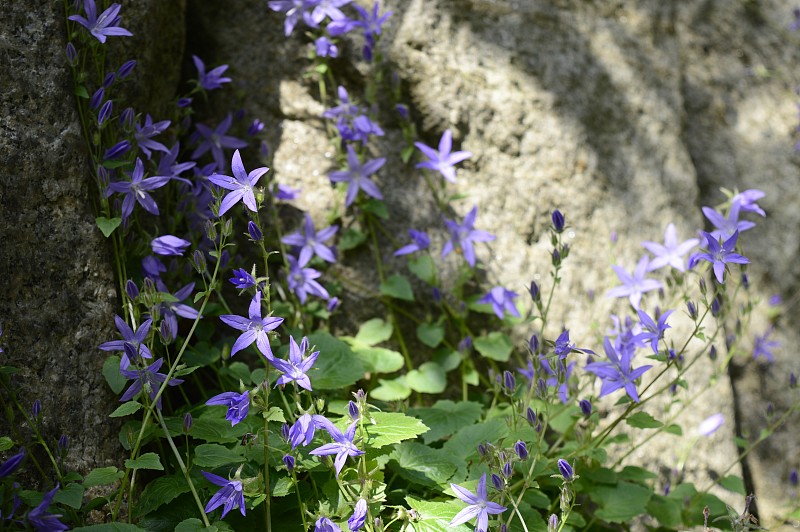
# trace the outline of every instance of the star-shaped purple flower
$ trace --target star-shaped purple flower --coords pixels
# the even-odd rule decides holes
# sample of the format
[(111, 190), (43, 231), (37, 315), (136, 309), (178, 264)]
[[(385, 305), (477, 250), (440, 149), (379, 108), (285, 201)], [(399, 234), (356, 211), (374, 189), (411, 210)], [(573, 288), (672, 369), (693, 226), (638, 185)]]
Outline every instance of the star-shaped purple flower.
[(361, 497), (356, 504), (352, 516), (348, 520), (348, 527), (351, 532), (356, 532), (362, 528), (366, 522), (367, 512), (367, 501)]
[(488, 293), (478, 300), (478, 303), (491, 303), (494, 313), (502, 320), (506, 311), (513, 316), (520, 317), (520, 314), (515, 305), (514, 300), (519, 294), (508, 290), (501, 286), (496, 286)]
[(470, 266), (474, 267), (476, 259), (473, 242), (480, 242), (493, 241), (496, 237), (488, 232), (474, 229), (474, 225), (477, 214), (477, 206), (474, 206), (464, 218), (460, 225), (453, 220), (445, 219), (445, 223), (447, 228), (450, 233), (451, 239), (444, 246), (442, 250), (442, 257), (446, 256), (456, 248), (460, 248), (466, 261)]
[(314, 437), (316, 429), (324, 429), (330, 433), (333, 430), (337, 430), (333, 424), (326, 418), (320, 415), (313, 415), (306, 413), (299, 417), (293, 425), (289, 428), (287, 441), (292, 444), (292, 450), (302, 443), (305, 446), (311, 443)]
[(624, 388), (629, 397), (635, 402), (639, 403), (639, 396), (634, 382), (653, 366), (649, 365), (643, 366), (634, 369), (630, 368), (634, 352), (633, 347), (622, 349), (621, 355), (618, 351), (618, 346), (614, 346), (606, 336), (604, 342), (604, 349), (609, 360), (605, 362), (591, 362), (585, 366), (586, 371), (593, 373), (602, 380), (600, 398), (619, 389)]
[(472, 152), (464, 151), (451, 152), (452, 148), (452, 134), (449, 129), (444, 132), (439, 142), (438, 151), (420, 142), (415, 142), (415, 146), (427, 156), (429, 160), (417, 163), (416, 168), (427, 168), (434, 171), (438, 171), (448, 181), (455, 183), (456, 181), (454, 165), (472, 156)]
[(136, 140), (139, 148), (144, 153), (148, 160), (150, 159), (152, 154), (151, 150), (159, 151), (170, 154), (170, 150), (163, 144), (152, 139), (167, 129), (171, 123), (169, 120), (154, 122), (151, 116), (147, 113), (144, 125), (135, 124), (135, 130), (134, 137)]
[(769, 337), (773, 330), (770, 327), (762, 336), (755, 336), (753, 348), (753, 358), (756, 359), (760, 357), (764, 358), (769, 362), (773, 362), (774, 360), (773, 350), (779, 348), (781, 344), (777, 341), (770, 340)]
[(121, 214), (123, 219), (129, 218), (133, 210), (136, 201), (148, 212), (155, 215), (159, 214), (158, 206), (147, 191), (154, 190), (163, 186), (171, 179), (167, 176), (154, 176), (144, 179), (144, 168), (141, 159), (137, 157), (134, 169), (132, 174), (127, 174), (131, 179), (131, 181), (118, 181), (110, 183), (107, 191), (125, 194), (122, 204)]
[(96, 38), (103, 44), (108, 36), (132, 36), (132, 33), (125, 29), (118, 26), (121, 20), (119, 13), (121, 8), (120, 4), (114, 3), (105, 10), (98, 17), (95, 0), (84, 0), (83, 4), (87, 19), (78, 15), (72, 15), (67, 18), (76, 22), (83, 26)]
[(241, 350), (255, 342), (260, 352), (269, 360), (273, 358), (273, 356), (269, 342), (268, 332), (277, 328), (284, 320), (278, 317), (261, 318), (261, 292), (257, 291), (250, 304), (248, 318), (235, 315), (224, 315), (220, 316), (221, 321), (230, 326), (243, 332), (236, 340), (231, 350), (231, 357)]
[(675, 225), (671, 223), (666, 228), (663, 245), (653, 242), (643, 242), (642, 245), (655, 256), (649, 263), (647, 267), (647, 271), (653, 271), (668, 265), (681, 272), (685, 272), (685, 261), (683, 257), (700, 243), (699, 239), (691, 238), (679, 244), (678, 240)]
[(194, 55), (192, 57), (198, 72), (198, 80), (201, 87), (206, 90), (212, 90), (221, 88), (222, 84), (231, 82), (231, 78), (221, 76), (228, 69), (228, 65), (223, 65), (216, 67), (210, 71), (206, 72), (204, 63), (198, 56)]
[(387, 160), (383, 157), (369, 160), (362, 165), (352, 145), (347, 145), (347, 153), (348, 169), (330, 173), (330, 180), (335, 183), (338, 182), (348, 182), (348, 188), (346, 194), (345, 206), (349, 207), (355, 200), (359, 190), (363, 190), (368, 195), (377, 199), (383, 199), (380, 190), (368, 177), (376, 172), (384, 165)]
[(285, 34), (287, 37), (292, 33), (294, 28), (301, 16), (305, 19), (307, 11), (319, 4), (320, 0), (270, 0), (267, 5), (272, 11), (279, 12), (286, 12), (284, 24)]
[(227, 407), (226, 418), (234, 426), (246, 418), (250, 407), (249, 391), (245, 391), (242, 395), (235, 392), (224, 392), (213, 397), (204, 403), (207, 405), (221, 405)]
[(665, 322), (673, 312), (673, 310), (668, 310), (661, 314), (656, 322), (644, 311), (638, 309), (638, 315), (642, 326), (642, 330), (633, 341), (636, 342), (645, 342), (649, 341), (651, 348), (655, 354), (658, 354), (658, 343), (663, 337), (665, 331), (672, 327)]
[(328, 429), (331, 436), (334, 442), (323, 445), (316, 449), (312, 450), (309, 454), (317, 456), (331, 455), (335, 454), (334, 464), (337, 478), (348, 456), (353, 457), (363, 455), (364, 451), (359, 450), (353, 442), (357, 426), (357, 422), (353, 422), (344, 433), (332, 425)]
[(689, 267), (693, 268), (701, 259), (712, 263), (716, 279), (720, 284), (724, 284), (724, 276), (726, 264), (730, 263), (743, 264), (747, 264), (751, 261), (745, 257), (734, 252), (739, 234), (736, 230), (724, 243), (720, 244), (720, 242), (712, 233), (700, 232), (706, 238), (708, 251), (695, 253), (689, 260)]
[(615, 265), (612, 268), (622, 283), (622, 285), (611, 289), (605, 294), (609, 297), (628, 297), (631, 304), (637, 310), (643, 293), (661, 288), (662, 286), (661, 282), (657, 280), (645, 278), (649, 261), (645, 254), (639, 261), (632, 275), (619, 266)]
[(274, 367), (283, 373), (276, 381), (275, 386), (284, 385), (293, 381), (306, 390), (311, 391), (311, 383), (307, 373), (313, 366), (316, 360), (319, 355), (319, 351), (314, 352), (305, 358), (303, 356), (309, 347), (308, 339), (304, 337), (299, 345), (295, 342), (294, 338), (290, 337), (289, 354), (289, 361), (278, 358), (274, 358), (270, 361)]
[(199, 312), (190, 306), (180, 302), (190, 297), (195, 287), (195, 283), (191, 282), (180, 289), (173, 294), (168, 293), (165, 286), (161, 292), (165, 292), (172, 296), (169, 301), (162, 302), (159, 306), (159, 311), (163, 320), (167, 322), (172, 340), (176, 338), (178, 329), (177, 316), (194, 320), (199, 316)]
[(241, 481), (235, 480), (229, 480), (214, 474), (202, 471), (203, 475), (212, 483), (222, 487), (209, 501), (204, 510), (206, 515), (223, 505), (222, 518), (232, 509), (238, 507), (242, 515), (245, 516), (245, 503)]
[(746, 231), (756, 226), (755, 222), (739, 220), (739, 214), (742, 206), (740, 201), (735, 201), (731, 203), (727, 218), (715, 210), (709, 207), (702, 207), (702, 211), (706, 217), (716, 228), (711, 234), (716, 239), (729, 239), (734, 233)]
[(412, 243), (405, 245), (394, 252), (394, 256), (401, 256), (423, 250), (428, 248), (430, 244), (430, 239), (426, 232), (418, 231), (409, 228), (408, 233), (412, 240)]
[(242, 162), (238, 148), (233, 155), (231, 165), (234, 177), (220, 174), (213, 174), (208, 177), (209, 181), (220, 187), (231, 191), (223, 198), (218, 215), (221, 216), (237, 203), (241, 200), (250, 211), (257, 212), (258, 208), (253, 190), (260, 177), (270, 170), (266, 167), (256, 168), (248, 174)]
[[(158, 372), (163, 363), (163, 358), (158, 359), (150, 365), (143, 369), (139, 368), (129, 369), (131, 366), (128, 358), (123, 358), (120, 363), (120, 373), (128, 379), (134, 381), (120, 399), (121, 402), (129, 401), (145, 388), (151, 400), (155, 399), (161, 383), (165, 382), (167, 375)], [(183, 383), (183, 379), (169, 379), (168, 386), (175, 386)], [(156, 408), (161, 409), (163, 399), (159, 397)]]
[(252, 275), (245, 270), (241, 268), (233, 270), (234, 277), (230, 278), (229, 281), (234, 284), (236, 288), (241, 290), (249, 288), (256, 285), (256, 282)]
[(200, 123), (196, 124), (197, 132), (203, 137), (202, 141), (192, 153), (191, 158), (195, 160), (210, 149), (218, 170), (224, 170), (226, 163), (223, 148), (238, 149), (247, 147), (247, 142), (232, 136), (226, 134), (231, 127), (233, 118), (231, 114), (228, 114), (225, 119), (216, 126), (213, 130), (204, 124)]
[(173, 235), (164, 235), (151, 240), (151, 246), (154, 254), (172, 256), (182, 256), (187, 247), (192, 243)]
[(99, 349), (106, 351), (123, 351), (125, 358), (132, 360), (136, 360), (140, 357), (145, 358), (152, 358), (152, 354), (145, 343), (152, 323), (152, 319), (148, 319), (141, 323), (134, 334), (130, 326), (120, 317), (115, 315), (114, 319), (118, 330), (124, 339), (106, 342), (100, 345)]
[(470, 505), (458, 512), (450, 522), (449, 526), (454, 527), (470, 520), (476, 518), (475, 532), (486, 532), (488, 528), (488, 516), (491, 514), (501, 514), (507, 510), (507, 508), (497, 503), (488, 500), (488, 494), (486, 484), (486, 474), (484, 473), (478, 482), (476, 494), (451, 482), (451, 488), (458, 498)]
[(52, 514), (47, 511), (60, 487), (60, 485), (56, 485), (54, 489), (51, 490), (45, 495), (40, 504), (29, 512), (27, 518), (28, 523), (34, 527), (39, 532), (59, 532), (69, 530), (68, 526), (58, 520), (63, 516), (60, 514)]
[(286, 257), (289, 264), (289, 270), (287, 278), (288, 286), (297, 296), (301, 304), (304, 304), (309, 294), (314, 295), (323, 299), (327, 300), (330, 296), (326, 289), (320, 283), (315, 280), (323, 274), (312, 268), (306, 268), (301, 265), (295, 257), (290, 255)]
[(174, 146), (166, 153), (162, 155), (158, 165), (157, 174), (162, 175), (169, 176), (170, 178), (179, 180), (187, 184), (191, 185), (190, 181), (180, 177), (180, 174), (195, 167), (196, 163), (192, 161), (181, 163), (177, 163), (177, 158), (180, 152), (180, 142), (176, 142)]
[(336, 257), (333, 248), (322, 244), (329, 240), (335, 235), (338, 230), (338, 225), (329, 226), (317, 232), (314, 225), (313, 221), (307, 212), (304, 218), (304, 229), (302, 234), (299, 232), (292, 233), (282, 238), (283, 243), (289, 245), (299, 247), (300, 249), (298, 260), (299, 265), (303, 266), (308, 263), (314, 254), (326, 261), (332, 263), (336, 262)]
[(749, 189), (735, 195), (731, 199), (731, 203), (740, 202), (740, 212), (753, 212), (763, 217), (767, 216), (765, 212), (756, 202), (767, 195), (762, 191), (757, 189)]

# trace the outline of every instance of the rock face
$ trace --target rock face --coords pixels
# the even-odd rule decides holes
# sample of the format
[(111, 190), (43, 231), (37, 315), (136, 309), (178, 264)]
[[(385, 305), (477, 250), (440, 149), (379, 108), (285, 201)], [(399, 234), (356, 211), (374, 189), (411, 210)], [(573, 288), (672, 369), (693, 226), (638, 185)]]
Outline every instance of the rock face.
[[(800, 52), (787, 29), (792, 8), (777, 0), (665, 2), (494, 0), (395, 0), (382, 8), (394, 11), (380, 44), (416, 111), (423, 141), (434, 146), (444, 129), (453, 129), (456, 147), (476, 154), (461, 166), (453, 190), (469, 196), (453, 206), (459, 218), (479, 204), (478, 227), (498, 235), (493, 247), (478, 249), (490, 279), (520, 293), (531, 279), (549, 284), (548, 212), (557, 207), (568, 216), (570, 253), (547, 335), (553, 338), (563, 323), (578, 344), (596, 348), (610, 313), (624, 308), (603, 294), (618, 282), (609, 266), (616, 263), (631, 270), (642, 253), (641, 240), (661, 241), (665, 226), (673, 221), (684, 239), (705, 224), (699, 207), (723, 202), (718, 187), (762, 188), (768, 217), (743, 236), (753, 288), (763, 301), (778, 292), (787, 302), (773, 337), (782, 342), (773, 365), (754, 364), (746, 351), (733, 358), (734, 380), (720, 378), (681, 418), (686, 430), (718, 411), (729, 421), (712, 438), (699, 440), (686, 464), (687, 474), (703, 487), (711, 476), (722, 473), (738, 453), (731, 440), (738, 430), (753, 440), (767, 423), (763, 415), (770, 401), (780, 415), (794, 400), (785, 394), (787, 373), (800, 371), (788, 348), (800, 339), (789, 325), (799, 316), (793, 297), (800, 283), (800, 221), (797, 155), (791, 137), (797, 121), (794, 89)], [(85, 157), (63, 57), (63, 14), (27, 2), (15, 2), (0, 23), (0, 55), (11, 73), (1, 78), (0, 195), (0, 317), (7, 363), (24, 369), (15, 379), (24, 402), (40, 397), (47, 412), (64, 412), (46, 428), (53, 438), (67, 430), (82, 465), (93, 465), (116, 453), (116, 436), (102, 425), (114, 405), (98, 372), (103, 360), (95, 346), (113, 336), (114, 288), (110, 255), (92, 222)], [(178, 58), (196, 52), (209, 64), (228, 63), (244, 107), (266, 122), (277, 180), (305, 190), (299, 204), (321, 222), (323, 213), (343, 204), (326, 177), (334, 165), (316, 85), (302, 80), (308, 45), (299, 28), (289, 40), (283, 36), (283, 16), (269, 11), (264, 1), (188, 2), (184, 27), (183, 3), (152, 0), (125, 9), (123, 20), (136, 37), (124, 40), (118, 63), (137, 55), (136, 109), (156, 115), (174, 101)], [(438, 227), (442, 221), (417, 171), (400, 163), (401, 134), (388, 118), (376, 151), (389, 159), (378, 180), (397, 229)], [(748, 456), (745, 478), (757, 495), (762, 523), (773, 524), (787, 508), (786, 478), (800, 458), (792, 431), (784, 431)], [(345, 43), (336, 64), (355, 93), (365, 82), (359, 41)], [(668, 438), (635, 459), (662, 463), (667, 471), (680, 457)], [(741, 332), (746, 347), (768, 328), (764, 302)], [(713, 366), (700, 364), (690, 378), (689, 394), (706, 387)], [(377, 287), (373, 270), (366, 264), (341, 274), (358, 278), (361, 285)], [(741, 498), (716, 492), (742, 509)], [(223, 114), (231, 102), (211, 99)], [(351, 302), (368, 296), (357, 291), (348, 295)]]

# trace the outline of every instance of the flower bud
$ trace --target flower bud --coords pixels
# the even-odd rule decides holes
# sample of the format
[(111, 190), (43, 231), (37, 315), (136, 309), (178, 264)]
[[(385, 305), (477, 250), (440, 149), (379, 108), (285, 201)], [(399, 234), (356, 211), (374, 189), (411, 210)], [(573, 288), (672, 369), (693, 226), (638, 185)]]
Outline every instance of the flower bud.
[(547, 527), (548, 532), (557, 532), (559, 527), (559, 520), (556, 514), (551, 514), (548, 520), (548, 529)]
[(553, 227), (557, 233), (561, 233), (563, 231), (565, 223), (565, 219), (562, 213), (557, 209), (552, 212), (551, 217)]
[(349, 401), (348, 406), (348, 413), (352, 420), (357, 420), (360, 416), (360, 412), (357, 404), (352, 401)]
[(191, 413), (187, 412), (184, 416), (183, 423), (183, 430), (184, 434), (189, 434), (193, 424), (193, 419)]
[(39, 399), (36, 399), (33, 404), (32, 407), (32, 412), (34, 420), (35, 421), (39, 421), (41, 415), (42, 407), (41, 403)]
[(117, 143), (107, 150), (105, 152), (103, 158), (105, 160), (112, 160), (118, 158), (130, 150), (131, 146), (130, 142), (128, 140), (124, 140)]
[(62, 434), (58, 440), (57, 445), (58, 450), (59, 454), (63, 454), (67, 452), (68, 446), (68, 439), (66, 435)]
[(113, 110), (113, 103), (110, 99), (102, 105), (98, 114), (98, 125), (102, 126), (105, 121), (109, 118)]
[(288, 471), (291, 473), (295, 466), (295, 459), (292, 455), (287, 454), (283, 456), (282, 460)]
[(114, 72), (110, 72), (105, 75), (102, 85), (106, 88), (109, 88), (114, 82), (116, 78), (116, 77)]
[(529, 289), (529, 293), (533, 301), (535, 302), (539, 301), (540, 295), (540, 290), (538, 285), (535, 281), (531, 281)]
[(507, 479), (511, 478), (513, 474), (513, 469), (510, 462), (505, 462), (502, 468), (502, 472), (504, 477)]
[(527, 459), (529, 454), (525, 442), (521, 441), (517, 441), (514, 448), (516, 453), (521, 460)]
[(207, 238), (213, 242), (217, 241), (216, 240), (218, 235), (217, 234), (216, 223), (211, 220), (206, 220), (204, 227)]
[(797, 388), (798, 381), (797, 376), (792, 371), (789, 376), (789, 386), (792, 390), (793, 389)]
[(256, 242), (260, 241), (262, 239), (263, 235), (261, 231), (255, 223), (252, 220), (248, 222), (248, 232), (252, 240)]
[(128, 130), (133, 129), (134, 125), (135, 116), (135, 112), (132, 107), (128, 107), (123, 110), (120, 116), (119, 120), (121, 127)]
[(70, 41), (66, 47), (65, 51), (68, 62), (68, 64), (72, 67), (76, 66), (77, 62), (77, 51), (74, 45)]
[(585, 417), (589, 417), (591, 415), (592, 411), (592, 405), (590, 401), (586, 399), (583, 399), (579, 401), (579, 406), (582, 412)]
[(742, 275), (742, 285), (745, 290), (749, 289), (750, 284), (748, 275), (744, 272)]
[(127, 77), (133, 70), (137, 64), (136, 60), (129, 60), (124, 63), (117, 71), (117, 76), (119, 79), (123, 79)]
[(699, 281), (699, 287), (701, 294), (705, 295), (707, 291), (707, 285), (705, 279), (701, 277)]
[(559, 471), (563, 478), (567, 481), (571, 481), (573, 478), (573, 469), (569, 463), (563, 459), (558, 459), (557, 463)]
[(477, 450), (479, 454), (483, 457), (484, 456), (486, 456), (487, 452), (487, 447), (482, 443), (477, 446)]
[(131, 278), (126, 281), (125, 289), (126, 293), (131, 300), (135, 300), (139, 294), (139, 289), (135, 283)]
[(503, 373), (503, 384), (505, 391), (508, 395), (512, 395), (516, 388), (516, 380), (513, 374), (510, 371), (506, 370)]
[(721, 301), (719, 297), (715, 297), (712, 302), (711, 305), (710, 309), (712, 316), (717, 317), (720, 315), (721, 309)]
[(193, 252), (191, 261), (193, 266), (197, 272), (202, 274), (207, 268), (207, 264), (206, 259), (204, 254), (201, 250), (197, 249)]
[(712, 345), (709, 351), (709, 358), (714, 362), (717, 358), (717, 349), (715, 345)]
[(184, 98), (179, 98), (177, 102), (177, 107), (181, 108), (185, 108), (190, 106), (192, 103), (192, 98), (182, 97)]
[(553, 266), (557, 266), (560, 265), (561, 260), (561, 256), (558, 250), (554, 249), (552, 253), (552, 262)]
[(789, 474), (789, 482), (792, 487), (797, 487), (798, 485), (798, 473), (797, 469), (792, 469), (790, 473)]
[(458, 350), (461, 352), (467, 352), (471, 349), (472, 345), (472, 340), (471, 336), (466, 336), (459, 342), (458, 346)]
[(504, 489), (504, 483), (502, 479), (498, 474), (494, 473), (491, 476), (491, 480), (492, 484), (496, 490), (501, 491)]
[(539, 352), (540, 344), (538, 335), (534, 334), (530, 337), (529, 343), (529, 347), (530, 349), (533, 354), (537, 354)]
[(686, 304), (688, 312), (690, 317), (693, 321), (697, 319), (698, 314), (697, 313), (697, 308), (695, 304), (691, 301), (687, 301)]
[(340, 302), (339, 298), (337, 297), (332, 297), (328, 302), (326, 307), (328, 312), (333, 312), (339, 306)]
[(177, 335), (177, 331), (174, 330), (174, 326), (175, 322), (166, 319), (161, 322), (159, 329), (159, 334), (161, 341), (163, 345), (170, 345)]
[(258, 119), (254, 119), (250, 126), (248, 127), (247, 134), (250, 136), (254, 136), (261, 132), (264, 128), (264, 123)]
[(537, 415), (532, 408), (528, 407), (526, 411), (526, 419), (527, 421), (532, 427), (536, 425), (537, 421)]
[(232, 219), (230, 218), (226, 218), (223, 223), (222, 230), (222, 235), (226, 238), (231, 236), (232, 232)]
[(433, 287), (431, 293), (433, 299), (437, 304), (441, 303), (442, 299), (441, 290), (437, 287)]
[(96, 110), (100, 107), (103, 102), (105, 94), (105, 90), (104, 87), (100, 87), (94, 92), (89, 101), (89, 106), (92, 110)]

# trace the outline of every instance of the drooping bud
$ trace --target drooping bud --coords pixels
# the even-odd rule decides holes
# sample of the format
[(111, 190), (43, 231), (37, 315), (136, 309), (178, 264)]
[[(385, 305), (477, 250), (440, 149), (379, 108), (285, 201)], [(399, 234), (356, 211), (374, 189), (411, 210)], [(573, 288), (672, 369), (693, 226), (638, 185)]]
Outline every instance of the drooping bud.
[(326, 307), (328, 312), (333, 312), (339, 306), (340, 302), (339, 298), (337, 297), (332, 297), (328, 302)]
[(527, 459), (529, 454), (525, 442), (521, 441), (517, 441), (514, 448), (516, 453), (521, 460)]
[(553, 266), (557, 266), (560, 265), (561, 260), (561, 256), (558, 250), (559, 249), (554, 249), (552, 253), (552, 262)]
[(585, 417), (589, 417), (591, 415), (592, 411), (592, 405), (590, 401), (586, 399), (583, 399), (579, 401), (579, 406), (582, 412)]
[(699, 287), (701, 294), (705, 295), (707, 291), (707, 285), (705, 279), (701, 277), (699, 281)]
[(68, 64), (72, 67), (76, 66), (77, 62), (77, 51), (74, 45), (70, 41), (66, 47), (65, 51), (68, 62)]
[(102, 126), (105, 121), (109, 118), (113, 110), (113, 103), (110, 99), (102, 105), (98, 114), (98, 125)]
[(687, 301), (686, 304), (688, 312), (690, 317), (693, 321), (697, 319), (697, 308), (695, 304), (691, 301)]
[(89, 106), (92, 110), (96, 110), (102, 105), (105, 94), (105, 90), (104, 87), (100, 87), (94, 92), (89, 101)]
[(114, 72), (110, 72), (105, 75), (102, 85), (106, 88), (109, 88), (114, 82), (116, 78), (116, 76)]

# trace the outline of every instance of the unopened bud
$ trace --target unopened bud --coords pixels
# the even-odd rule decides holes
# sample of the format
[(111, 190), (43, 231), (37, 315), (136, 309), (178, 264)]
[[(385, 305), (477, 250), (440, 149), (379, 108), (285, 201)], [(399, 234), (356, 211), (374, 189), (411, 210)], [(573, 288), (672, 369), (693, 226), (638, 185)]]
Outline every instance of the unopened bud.
[(592, 405), (590, 401), (586, 399), (583, 399), (579, 401), (579, 406), (582, 412), (585, 417), (589, 417), (591, 415), (592, 411)]
[(283, 456), (282, 460), (288, 471), (290, 472), (294, 469), (295, 465), (295, 458), (288, 454)]
[(217, 238), (217, 232), (216, 223), (211, 220), (206, 220), (204, 227), (206, 235), (211, 242), (215, 242)]
[(504, 489), (504, 483), (502, 479), (498, 474), (494, 473), (491, 476), (491, 480), (492, 484), (496, 490), (501, 491)]
[(688, 312), (690, 317), (693, 321), (697, 319), (697, 308), (695, 304), (691, 301), (687, 301), (686, 304)]
[(539, 300), (540, 296), (540, 289), (538, 285), (535, 281), (531, 281), (531, 283), (529, 289), (529, 293), (533, 301), (536, 302)]
[(98, 125), (102, 126), (105, 121), (109, 118), (113, 110), (113, 103), (110, 99), (103, 104), (98, 113)]
[(561, 233), (564, 229), (565, 221), (564, 215), (557, 209), (552, 212), (551, 217), (553, 227), (557, 233)]
[(548, 520), (548, 532), (557, 532), (559, 527), (559, 520), (556, 514), (551, 514)]
[(537, 354), (539, 352), (540, 344), (538, 335), (534, 334), (533, 334), (529, 340), (529, 347), (531, 351), (533, 354)]
[(193, 253), (191, 261), (193, 266), (197, 272), (202, 274), (207, 268), (207, 264), (206, 260), (205, 255), (201, 250), (195, 249)]
[(526, 413), (526, 419), (527, 421), (532, 427), (536, 425), (537, 421), (537, 415), (532, 408), (528, 407)]
[(186, 435), (187, 434), (189, 433), (192, 427), (193, 423), (193, 419), (191, 413), (187, 412), (184, 417), (183, 422), (183, 431)]
[(131, 300), (135, 300), (139, 294), (139, 289), (135, 283), (132, 279), (128, 279), (126, 283), (125, 288), (126, 293)]
[(74, 45), (70, 41), (65, 48), (66, 55), (69, 65), (73, 67), (77, 65), (77, 51)]
[(521, 460), (525, 460), (529, 455), (526, 444), (522, 440), (517, 441), (514, 448), (516, 453)]
[(34, 421), (38, 421), (41, 415), (42, 407), (41, 403), (39, 399), (36, 399), (33, 404), (32, 407), (32, 412), (34, 420)]
[(123, 79), (129, 75), (133, 70), (137, 64), (136, 60), (129, 60), (122, 65), (117, 72), (117, 76), (119, 79)]
[(105, 75), (102, 85), (106, 88), (109, 88), (114, 82), (116, 78), (116, 76), (114, 72), (110, 72)]
[(248, 222), (248, 232), (252, 240), (257, 242), (262, 239), (263, 235), (261, 231), (255, 223), (252, 220)]

